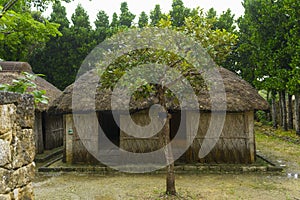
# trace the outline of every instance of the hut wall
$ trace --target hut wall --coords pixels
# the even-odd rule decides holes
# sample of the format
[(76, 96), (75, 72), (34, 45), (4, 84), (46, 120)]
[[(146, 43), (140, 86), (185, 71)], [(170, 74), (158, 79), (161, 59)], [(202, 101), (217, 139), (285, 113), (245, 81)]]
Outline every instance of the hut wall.
[(64, 155), (64, 161), (67, 163), (73, 163), (73, 136), (75, 127), (74, 126), (73, 118), (72, 114), (66, 114), (68, 115), (64, 115), (64, 150), (65, 148)]
[[(123, 130), (129, 130), (133, 128), (128, 126), (132, 123), (129, 123), (131, 117), (133, 121), (137, 124), (141, 126), (145, 126), (149, 124), (150, 122), (150, 118), (148, 114), (148, 110), (143, 110), (145, 111), (140, 111), (131, 115), (131, 116), (123, 114), (120, 115), (120, 147), (125, 150), (131, 152), (140, 153), (151, 152), (160, 149), (162, 146), (160, 138), (162, 136), (162, 132), (160, 132), (150, 137), (147, 136), (142, 134), (149, 134), (145, 132), (141, 132), (141, 133), (140, 137), (135, 137), (131, 135), (126, 131)], [(160, 122), (156, 121), (156, 123), (154, 118), (154, 121), (150, 124), (153, 124), (153, 127), (149, 127), (151, 131), (152, 130), (157, 130)]]
[[(91, 114), (79, 114), (76, 116), (78, 120), (76, 126), (74, 125), (73, 115), (65, 115), (64, 119), (65, 123), (65, 150), (66, 148), (65, 157), (65, 161), (68, 163), (98, 163), (98, 162), (93, 155), (97, 155), (98, 149), (98, 120)], [(84, 132), (85, 134), (79, 136), (78, 132)]]
[(36, 149), (36, 153), (38, 153), (39, 154), (44, 152), (44, 140), (43, 136), (42, 119), (42, 113), (38, 111), (35, 111), (35, 114), (34, 129), (35, 145)]
[[(251, 163), (255, 161), (255, 144), (253, 131), (254, 117), (253, 111), (249, 112), (227, 113), (222, 132), (220, 137), (214, 137), (215, 127), (211, 127), (211, 134), (207, 133), (211, 118), (211, 113), (201, 113), (199, 127), (195, 126), (198, 113), (190, 111), (186, 111), (184, 114), (186, 115), (186, 121), (184, 126), (186, 130), (186, 137), (182, 140), (192, 141), (193, 139), (190, 133), (198, 128), (198, 133), (191, 146), (184, 155), (180, 157), (180, 162), (190, 162), (213, 163)], [(123, 130), (127, 128), (129, 119), (131, 117), (135, 123), (144, 126), (150, 122), (150, 118), (148, 116), (148, 111), (140, 111), (129, 116), (127, 115), (120, 115), (120, 124), (121, 128), (120, 139), (120, 147), (125, 150), (138, 153), (155, 151), (163, 146), (162, 145), (159, 138), (163, 135), (162, 131), (150, 138), (139, 138), (128, 135)], [(209, 154), (200, 160), (198, 155), (204, 139), (207, 136), (208, 142), (217, 141), (216, 145), (214, 146)], [(171, 132), (178, 131), (178, 123), (180, 123), (180, 116), (174, 115), (175, 116), (171, 124)]]
[[(206, 163), (251, 163), (255, 161), (255, 144), (253, 131), (254, 115), (252, 111), (251, 112), (227, 113), (225, 120), (224, 126), (220, 137), (212, 137), (207, 131), (210, 123), (211, 117), (210, 113), (201, 113), (200, 118), (200, 122), (199, 126), (198, 133), (189, 151), (187, 159), (188, 161)], [(211, 142), (217, 140), (216, 144), (208, 155), (203, 158), (199, 159), (198, 156), (201, 146), (205, 137)], [(187, 125), (189, 127), (194, 126), (192, 120), (188, 120), (187, 123), (191, 123)], [(212, 127), (212, 131), (214, 131), (214, 127)], [(190, 112), (188, 115), (192, 115)]]

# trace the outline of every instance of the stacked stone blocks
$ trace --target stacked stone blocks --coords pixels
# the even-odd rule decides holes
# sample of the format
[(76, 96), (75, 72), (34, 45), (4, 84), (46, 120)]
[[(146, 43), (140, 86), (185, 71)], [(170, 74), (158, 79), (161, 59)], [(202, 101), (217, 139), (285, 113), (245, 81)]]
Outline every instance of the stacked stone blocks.
[(35, 151), (34, 136), (33, 132), (34, 120), (34, 105), (33, 97), (30, 95), (23, 95), (15, 93), (0, 92), (0, 200), (4, 200), (21, 199), (19, 200), (34, 199), (31, 180), (34, 178), (35, 166), (34, 161)]

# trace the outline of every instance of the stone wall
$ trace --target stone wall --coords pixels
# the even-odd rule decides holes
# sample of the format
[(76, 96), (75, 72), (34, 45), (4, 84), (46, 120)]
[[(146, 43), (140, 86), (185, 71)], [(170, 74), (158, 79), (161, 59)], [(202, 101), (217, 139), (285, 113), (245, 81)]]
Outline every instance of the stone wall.
[(33, 129), (34, 123), (34, 110), (33, 97), (29, 95), (23, 95), (12, 93), (0, 92), (0, 166), (0, 200), (21, 199), (19, 200), (34, 199), (33, 191), (31, 182), (34, 176), (35, 168), (34, 158), (35, 154), (35, 149)]

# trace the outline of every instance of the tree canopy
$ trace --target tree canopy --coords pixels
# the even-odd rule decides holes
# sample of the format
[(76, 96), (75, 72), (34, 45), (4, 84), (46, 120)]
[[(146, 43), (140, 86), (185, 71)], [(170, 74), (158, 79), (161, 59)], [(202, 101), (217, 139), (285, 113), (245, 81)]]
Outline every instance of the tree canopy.
[[(284, 97), (299, 94), (299, 59), (299, 37), (300, 33), (299, 24), (299, 0), (280, 0), (276, 1), (260, 0), (244, 0), (243, 5), (245, 9), (244, 15), (237, 19), (230, 9), (218, 14), (213, 7), (205, 13), (200, 9), (192, 9), (185, 6), (182, 0), (173, 0), (170, 12), (163, 13), (158, 3), (149, 13), (142, 11), (135, 22), (135, 16), (124, 1), (120, 5), (120, 14), (114, 13), (109, 21), (109, 16), (103, 11), (99, 10), (93, 26), (90, 22), (87, 12), (79, 4), (69, 21), (66, 14), (66, 10), (59, 1), (49, 0), (32, 0), (8, 1), (0, 0), (0, 47), (0, 58), (6, 60), (29, 61), (36, 72), (46, 74), (46, 79), (61, 89), (73, 82), (83, 60), (96, 45), (115, 34), (130, 29), (149, 27), (157, 27), (173, 29), (192, 37), (204, 47), (217, 64), (233, 71), (260, 90), (264, 90), (277, 101), (280, 96)], [(49, 18), (42, 17), (42, 13), (51, 2), (53, 10)]]
[[(44, 46), (45, 44), (52, 36), (61, 35), (58, 29), (60, 25), (56, 23), (50, 23), (47, 19), (43, 18), (40, 11), (31, 11), (29, 6), (32, 1), (9, 1), (9, 3), (5, 4), (6, 1), (0, 1), (0, 58), (7, 60), (24, 61), (28, 60), (28, 59), (35, 49)], [(43, 5), (48, 1), (35, 1), (36, 6), (43, 8)]]

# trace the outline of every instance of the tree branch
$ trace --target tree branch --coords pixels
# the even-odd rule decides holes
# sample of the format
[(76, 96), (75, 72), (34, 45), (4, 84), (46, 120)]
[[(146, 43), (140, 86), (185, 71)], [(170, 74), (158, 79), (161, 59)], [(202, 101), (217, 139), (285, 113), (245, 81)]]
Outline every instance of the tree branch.
[(5, 4), (2, 10), (0, 16), (0, 20), (4, 14), (19, 0), (10, 0), (9, 2)]

